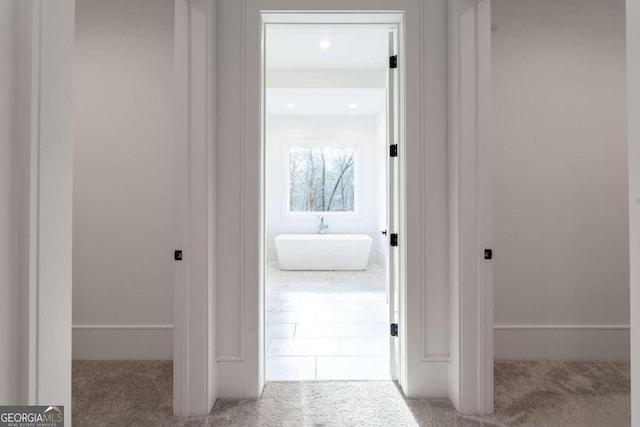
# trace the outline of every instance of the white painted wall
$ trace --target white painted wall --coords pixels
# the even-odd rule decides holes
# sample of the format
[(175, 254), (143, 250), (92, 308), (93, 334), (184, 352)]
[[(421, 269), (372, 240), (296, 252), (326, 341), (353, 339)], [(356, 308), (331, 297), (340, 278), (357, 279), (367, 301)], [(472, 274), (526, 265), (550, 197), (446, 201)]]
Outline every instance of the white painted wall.
[(77, 2), (76, 51), (76, 86), (74, 128), (75, 138), (73, 300), (73, 358), (84, 359), (172, 359), (172, 241), (173, 225), (172, 218), (174, 111), (174, 53), (174, 2), (170, 0), (85, 0)]
[[(630, 302), (631, 312), (631, 395), (632, 423), (633, 427), (640, 427), (640, 120), (628, 120), (628, 139), (630, 166), (629, 180), (630, 194), (630, 223), (631, 289)], [(640, 117), (640, 0), (627, 0), (627, 87), (628, 117)]]
[(267, 257), (268, 261), (277, 261), (274, 239), (278, 234), (293, 234), (308, 233), (313, 234), (318, 232), (319, 214), (289, 213), (287, 201), (289, 163), (288, 150), (291, 144), (303, 141), (348, 142), (356, 145), (356, 213), (324, 213), (325, 224), (330, 225), (326, 232), (332, 234), (360, 233), (369, 235), (374, 241), (369, 262), (379, 264), (384, 261), (382, 243), (378, 237), (380, 233), (379, 216), (380, 200), (384, 203), (386, 192), (385, 188), (380, 186), (380, 174), (384, 179), (385, 169), (380, 170), (378, 166), (385, 153), (384, 146), (380, 147), (378, 134), (380, 126), (378, 122), (379, 116), (273, 116), (267, 117), (266, 159), (267, 163), (266, 176), (266, 217)]
[[(495, 240), (495, 290), (496, 358), (628, 359), (629, 355), (629, 290), (627, 161), (625, 93), (625, 19), (624, 0), (544, 0), (533, 2), (522, 0), (493, 0), (493, 66), (494, 128), (493, 181)], [(504, 329), (516, 325), (531, 325), (533, 329)], [(573, 326), (560, 329), (547, 329), (561, 325)]]

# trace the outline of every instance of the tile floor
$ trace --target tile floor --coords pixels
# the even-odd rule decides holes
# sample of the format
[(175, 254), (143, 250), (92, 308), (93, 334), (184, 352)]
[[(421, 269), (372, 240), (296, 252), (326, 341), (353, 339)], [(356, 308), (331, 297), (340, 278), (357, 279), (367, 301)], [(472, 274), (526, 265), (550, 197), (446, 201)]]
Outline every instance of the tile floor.
[(384, 269), (374, 266), (363, 272), (309, 272), (280, 271), (276, 264), (269, 264), (266, 269), (266, 326), (267, 342), (266, 371), (267, 381), (330, 380), (389, 380), (389, 336), (387, 300)]

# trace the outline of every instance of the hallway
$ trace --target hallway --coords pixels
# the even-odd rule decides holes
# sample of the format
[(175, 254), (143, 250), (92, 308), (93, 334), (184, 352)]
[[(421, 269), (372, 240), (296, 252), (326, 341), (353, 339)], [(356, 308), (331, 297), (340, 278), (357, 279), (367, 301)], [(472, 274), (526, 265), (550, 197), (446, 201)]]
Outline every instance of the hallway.
[[(330, 0), (320, 3), (289, 0), (7, 0), (0, 7), (0, 241), (0, 421), (31, 411), (63, 417), (64, 426), (346, 426), (631, 426), (631, 408), (640, 408), (640, 267), (640, 119), (640, 52), (640, 0)], [(362, 269), (371, 265), (384, 266), (387, 286), (377, 279), (305, 272)], [(298, 45), (293, 54), (270, 56), (275, 42)], [(359, 32), (380, 36), (377, 43), (351, 43)], [(270, 284), (265, 272), (275, 261), (283, 269)], [(640, 413), (633, 411), (633, 427), (640, 427)]]

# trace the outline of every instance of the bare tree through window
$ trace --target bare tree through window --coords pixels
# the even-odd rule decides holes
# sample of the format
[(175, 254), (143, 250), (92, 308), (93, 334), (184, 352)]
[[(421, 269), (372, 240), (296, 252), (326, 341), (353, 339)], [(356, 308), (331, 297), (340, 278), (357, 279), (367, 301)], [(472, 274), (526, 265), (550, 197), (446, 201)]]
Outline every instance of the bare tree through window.
[(290, 212), (322, 212), (339, 211), (350, 212), (354, 211), (354, 179), (355, 147), (351, 146), (338, 147), (332, 146), (292, 146), (289, 151), (290, 159)]

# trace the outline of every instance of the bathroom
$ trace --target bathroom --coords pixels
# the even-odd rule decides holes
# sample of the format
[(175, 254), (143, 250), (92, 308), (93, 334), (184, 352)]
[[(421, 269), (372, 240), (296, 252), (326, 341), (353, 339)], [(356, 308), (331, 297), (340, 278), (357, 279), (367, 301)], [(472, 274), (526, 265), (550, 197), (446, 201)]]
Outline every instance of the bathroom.
[(388, 226), (388, 143), (389, 28), (372, 26), (273, 25), (267, 27), (265, 62), (265, 218), (266, 372), (267, 381), (349, 379), (372, 380), (390, 379), (389, 313), (387, 284)]

